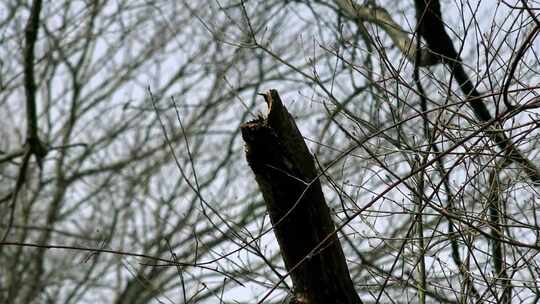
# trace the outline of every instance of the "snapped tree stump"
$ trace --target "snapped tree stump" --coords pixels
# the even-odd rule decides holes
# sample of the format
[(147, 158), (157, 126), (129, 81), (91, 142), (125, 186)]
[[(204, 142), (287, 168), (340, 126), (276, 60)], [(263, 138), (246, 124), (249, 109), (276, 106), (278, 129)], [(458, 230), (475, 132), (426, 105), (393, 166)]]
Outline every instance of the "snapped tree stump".
[[(357, 304), (361, 301), (354, 288), (340, 243), (335, 235), (324, 242), (325, 238), (332, 234), (335, 228), (318, 179), (314, 161), (292, 117), (284, 106), (276, 90), (271, 90), (263, 95), (269, 109), (267, 117), (260, 117), (241, 126), (241, 132), (246, 145), (246, 157), (265, 200), (266, 205), (286, 268), (290, 273), (294, 288), (294, 299), (289, 303), (329, 304)], [(314, 248), (320, 249), (310, 255)]]

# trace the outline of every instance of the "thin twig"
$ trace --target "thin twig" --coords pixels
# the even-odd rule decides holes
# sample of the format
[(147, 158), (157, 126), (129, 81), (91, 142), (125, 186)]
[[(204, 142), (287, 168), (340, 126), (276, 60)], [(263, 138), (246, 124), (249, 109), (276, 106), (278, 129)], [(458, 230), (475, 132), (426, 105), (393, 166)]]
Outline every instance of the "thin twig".
[(508, 94), (512, 79), (515, 72), (520, 61), (525, 54), (528, 48), (533, 45), (532, 43), (536, 37), (540, 29), (540, 24), (537, 24), (529, 34), (518, 50), (516, 56), (510, 66), (510, 71), (506, 75), (506, 80), (503, 87), (503, 100), (507, 108), (511, 109), (516, 108), (510, 102), (508, 98)]

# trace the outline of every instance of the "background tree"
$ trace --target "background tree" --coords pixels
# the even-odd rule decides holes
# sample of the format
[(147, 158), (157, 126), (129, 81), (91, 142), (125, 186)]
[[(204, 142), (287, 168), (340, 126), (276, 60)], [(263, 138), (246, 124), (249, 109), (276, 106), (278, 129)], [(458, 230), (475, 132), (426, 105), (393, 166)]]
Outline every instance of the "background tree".
[(262, 199), (244, 158), (239, 126), (266, 108), (256, 93), (276, 87), (303, 134), (322, 175), (323, 190), (339, 234), (355, 288), (364, 302), (538, 302), (538, 169), (538, 57), (539, 3), (534, 1), (280, 1), (42, 1), (7, 0), (0, 3), (0, 177), (1, 241), (0, 254), (0, 302), (12, 303), (184, 303), (255, 302), (268, 295), (266, 302), (280, 302), (292, 288), (273, 237)]

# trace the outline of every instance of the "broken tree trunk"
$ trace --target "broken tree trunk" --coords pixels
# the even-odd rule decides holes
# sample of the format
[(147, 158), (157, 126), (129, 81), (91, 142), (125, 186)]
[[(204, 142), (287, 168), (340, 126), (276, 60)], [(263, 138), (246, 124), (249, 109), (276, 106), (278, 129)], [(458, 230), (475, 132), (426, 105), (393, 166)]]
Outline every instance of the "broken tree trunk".
[[(292, 117), (282, 103), (276, 90), (271, 90), (263, 95), (269, 109), (268, 115), (242, 125), (241, 132), (246, 145), (246, 158), (255, 175), (256, 180), (263, 195), (286, 268), (289, 272), (294, 286), (294, 299), (289, 303), (300, 303), (321, 304), (325, 303), (348, 304), (357, 304), (361, 301), (354, 288), (340, 243), (335, 234), (322, 245), (323, 240), (334, 232), (334, 224), (331, 218), (330, 211), (325, 201), (313, 159)], [(316, 248), (320, 249), (310, 255), (311, 251)]]

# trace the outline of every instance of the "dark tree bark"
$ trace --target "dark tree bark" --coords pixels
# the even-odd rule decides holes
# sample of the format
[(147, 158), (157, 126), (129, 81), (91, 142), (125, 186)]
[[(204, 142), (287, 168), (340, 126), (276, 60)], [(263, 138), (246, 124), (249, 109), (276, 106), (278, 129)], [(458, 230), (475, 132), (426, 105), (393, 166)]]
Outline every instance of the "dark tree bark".
[[(257, 182), (263, 195), (285, 265), (293, 281), (295, 298), (289, 303), (305, 303), (316, 304), (320, 303), (353, 304), (362, 303), (354, 288), (340, 243), (335, 234), (324, 243), (324, 239), (333, 234), (335, 227), (324, 198), (313, 159), (292, 117), (283, 105), (276, 90), (271, 90), (263, 96), (269, 107), (268, 118), (260, 117), (241, 126), (242, 137), (246, 143), (246, 154), (247, 160), (254, 173)], [(312, 253), (315, 248), (319, 249)]]

